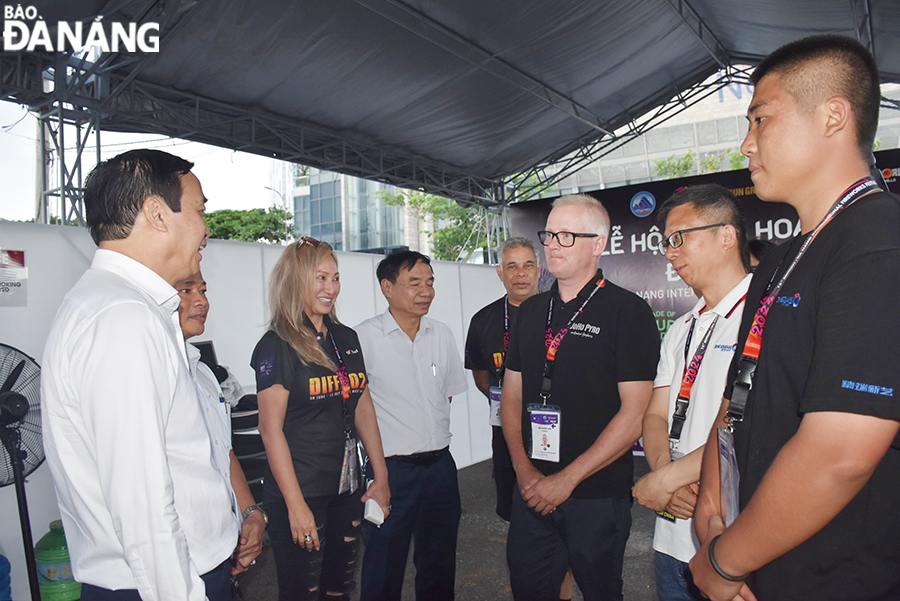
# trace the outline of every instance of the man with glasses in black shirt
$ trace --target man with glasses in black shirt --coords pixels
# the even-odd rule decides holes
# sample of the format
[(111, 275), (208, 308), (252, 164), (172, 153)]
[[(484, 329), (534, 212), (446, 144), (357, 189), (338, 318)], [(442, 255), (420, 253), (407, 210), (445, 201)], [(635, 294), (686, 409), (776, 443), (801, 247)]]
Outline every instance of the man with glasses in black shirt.
[(630, 450), (641, 430), (641, 421), (650, 397), (659, 353), (659, 337), (651, 309), (641, 298), (607, 281), (596, 265), (605, 248), (610, 224), (606, 209), (594, 198), (578, 195), (558, 198), (549, 216), (545, 230), (539, 233), (549, 271), (558, 278), (551, 290), (523, 302), (511, 333), (501, 405), (502, 421), (520, 492), (514, 495), (507, 549), (513, 595), (516, 600), (557, 600), (566, 569), (570, 566), (585, 600), (622, 598), (622, 573), (625, 545), (629, 534), (633, 462)]

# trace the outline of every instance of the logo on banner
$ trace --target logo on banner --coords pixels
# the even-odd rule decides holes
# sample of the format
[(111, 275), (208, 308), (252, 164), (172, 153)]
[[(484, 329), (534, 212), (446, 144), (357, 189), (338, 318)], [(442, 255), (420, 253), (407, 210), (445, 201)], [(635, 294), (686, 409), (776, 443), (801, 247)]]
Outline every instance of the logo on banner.
[(646, 217), (654, 211), (656, 204), (655, 198), (650, 192), (642, 191), (634, 195), (631, 200), (630, 205), (631, 212), (637, 217), (642, 218)]
[(93, 46), (102, 52), (159, 53), (159, 23), (151, 22), (140, 24), (132, 22), (128, 23), (109, 22), (105, 28), (100, 15), (90, 22), (58, 22), (52, 25), (43, 20), (35, 6), (3, 5), (3, 51), (8, 52), (22, 51), (29, 52), (41, 51), (52, 52), (79, 51)]
[(891, 169), (887, 168), (882, 170), (882, 175), (885, 180), (891, 180), (896, 177), (900, 176), (900, 168), (895, 168)]

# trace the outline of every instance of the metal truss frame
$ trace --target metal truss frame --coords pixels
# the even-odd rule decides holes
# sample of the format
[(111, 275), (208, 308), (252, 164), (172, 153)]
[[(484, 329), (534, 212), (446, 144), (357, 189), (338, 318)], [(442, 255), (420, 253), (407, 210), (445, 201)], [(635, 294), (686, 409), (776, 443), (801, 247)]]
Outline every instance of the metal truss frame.
[(562, 180), (574, 174), (591, 163), (619, 148), (707, 97), (734, 83), (749, 83), (750, 67), (739, 68), (727, 67), (721, 77), (714, 81), (705, 81), (677, 94), (671, 99), (648, 114), (638, 119), (634, 119), (621, 129), (626, 131), (583, 146), (561, 160), (550, 160), (538, 165), (531, 169), (508, 179), (505, 186), (506, 196), (511, 202), (519, 202), (533, 199)]
[[(51, 218), (51, 202), (58, 201), (57, 212), (61, 223), (65, 225), (73, 224), (85, 225), (85, 217), (83, 204), (83, 184), (84, 176), (81, 159), (93, 132), (96, 137), (97, 162), (100, 160), (100, 132), (96, 113), (70, 108), (60, 102), (38, 114), (40, 129), (40, 143), (45, 152), (41, 164), (41, 175), (42, 189), (38, 193), (38, 203), (35, 222), (49, 223)], [(71, 161), (67, 159), (65, 143), (68, 138), (65, 132), (74, 129), (75, 142), (75, 157)], [(49, 183), (55, 179), (55, 186)]]
[[(685, 91), (672, 90), (672, 99), (648, 113), (616, 127), (579, 103), (422, 13), (403, 0), (355, 0), (358, 4), (512, 86), (539, 99), (590, 128), (590, 132), (561, 158), (558, 151), (524, 172), (495, 180), (477, 177), (444, 166), (424, 156), (410, 157), (409, 153), (308, 122), (300, 122), (258, 110), (252, 110), (137, 80), (150, 58), (117, 53), (90, 56), (0, 53), (0, 99), (28, 105), (39, 117), (45, 158), (42, 170), (43, 185), (37, 204), (37, 221), (49, 220), (51, 203), (59, 201), (59, 213), (62, 223), (83, 223), (81, 158), (92, 134), (96, 135), (98, 161), (100, 157), (100, 130), (153, 133), (235, 149), (449, 197), (464, 206), (482, 205), (489, 214), (492, 232), (508, 229), (507, 205), (532, 198), (729, 84), (748, 82), (749, 68), (733, 67), (730, 54), (687, 0), (665, 0), (674, 14), (720, 68), (723, 76), (715, 81), (699, 83)], [(206, 0), (178, 1), (165, 10), (157, 0), (126, 0), (109, 5), (112, 12), (133, 9), (127, 20), (142, 22), (162, 18), (165, 22), (162, 43), (180, 29)], [(858, 38), (874, 52), (870, 0), (851, 0)], [(65, 141), (75, 139), (74, 159), (66, 160)], [(900, 109), (899, 101), (882, 98), (884, 108)], [(626, 115), (644, 114), (644, 107), (636, 105)]]

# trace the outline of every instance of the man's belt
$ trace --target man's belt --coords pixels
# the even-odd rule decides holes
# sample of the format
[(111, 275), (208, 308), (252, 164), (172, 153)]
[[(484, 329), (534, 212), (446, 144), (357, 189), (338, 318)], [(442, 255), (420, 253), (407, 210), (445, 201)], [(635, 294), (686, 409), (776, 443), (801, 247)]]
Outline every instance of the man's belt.
[(416, 465), (430, 465), (435, 463), (449, 453), (449, 446), (438, 450), (416, 453), (408, 455), (394, 455), (387, 458), (388, 459)]

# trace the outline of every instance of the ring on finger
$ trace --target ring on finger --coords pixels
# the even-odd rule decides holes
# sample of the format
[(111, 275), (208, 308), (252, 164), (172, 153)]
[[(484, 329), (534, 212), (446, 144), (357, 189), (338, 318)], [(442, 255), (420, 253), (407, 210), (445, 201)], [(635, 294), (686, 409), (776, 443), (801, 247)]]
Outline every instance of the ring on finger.
[(312, 542), (312, 538), (311, 534), (307, 534), (305, 535), (304, 536), (304, 541), (308, 543)]

